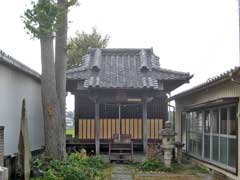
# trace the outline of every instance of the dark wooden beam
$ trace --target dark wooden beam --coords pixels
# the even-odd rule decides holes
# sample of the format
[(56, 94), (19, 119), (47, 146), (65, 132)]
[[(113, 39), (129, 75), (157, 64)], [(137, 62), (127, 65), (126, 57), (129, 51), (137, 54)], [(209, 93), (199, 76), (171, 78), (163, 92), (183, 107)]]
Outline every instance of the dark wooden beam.
[(79, 121), (78, 116), (79, 118), (79, 114), (78, 109), (79, 111), (78, 104), (79, 104), (78, 100), (78, 96), (76, 95), (74, 95), (75, 99), (75, 106), (74, 119), (75, 133), (75, 138), (78, 138), (79, 136)]

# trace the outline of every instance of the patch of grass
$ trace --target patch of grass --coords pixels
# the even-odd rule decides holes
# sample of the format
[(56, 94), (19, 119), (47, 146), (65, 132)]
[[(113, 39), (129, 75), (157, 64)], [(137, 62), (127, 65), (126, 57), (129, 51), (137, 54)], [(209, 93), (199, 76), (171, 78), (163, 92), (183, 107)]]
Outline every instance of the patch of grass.
[(72, 135), (73, 138), (75, 134), (75, 133), (74, 129), (66, 129), (66, 135)]
[(164, 163), (157, 159), (149, 159), (141, 163), (136, 163), (131, 165), (138, 171), (148, 171), (153, 172), (151, 171), (155, 172), (153, 171), (162, 172), (175, 172), (177, 167), (177, 164), (176, 163), (172, 163), (172, 166), (169, 168), (164, 165)]
[(107, 167), (106, 165), (106, 169), (105, 167), (102, 172), (100, 174), (100, 179), (105, 180), (111, 180), (112, 172), (112, 166), (108, 165)]
[(192, 169), (194, 170), (198, 173), (206, 174), (209, 173), (209, 170), (206, 168), (202, 166), (196, 166)]
[(152, 173), (155, 174), (155, 175), (164, 173), (169, 174), (176, 175), (174, 176), (181, 175), (191, 175), (195, 176), (199, 174), (205, 174), (209, 173), (208, 169), (202, 166), (195, 165), (191, 164), (177, 164), (174, 160), (172, 163), (171, 168), (168, 168), (164, 166), (164, 163), (157, 159), (149, 159), (141, 163), (134, 163), (130, 165), (134, 170), (136, 176), (138, 177), (138, 175), (143, 173), (144, 174)]
[(205, 174), (209, 173), (208, 169), (202, 166), (195, 165), (189, 164), (187, 165), (180, 165), (177, 170), (177, 173), (182, 174), (189, 174), (194, 175), (201, 174)]

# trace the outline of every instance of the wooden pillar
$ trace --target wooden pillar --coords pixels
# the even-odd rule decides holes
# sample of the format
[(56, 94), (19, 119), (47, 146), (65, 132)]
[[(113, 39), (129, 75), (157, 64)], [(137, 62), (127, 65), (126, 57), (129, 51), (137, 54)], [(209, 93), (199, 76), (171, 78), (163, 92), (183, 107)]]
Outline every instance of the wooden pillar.
[(95, 147), (96, 155), (99, 155), (100, 153), (100, 125), (99, 110), (99, 102), (95, 101)]
[(75, 103), (74, 118), (74, 124), (75, 134), (75, 138), (79, 138), (79, 118), (78, 120), (79, 116), (78, 109), (79, 111), (78, 105), (79, 101), (78, 103), (78, 96), (75, 94), (74, 93)]
[(143, 117), (142, 116), (143, 120), (143, 149), (145, 154), (147, 154), (148, 150), (148, 129), (147, 114), (147, 101), (145, 100), (143, 100), (143, 115), (142, 113)]

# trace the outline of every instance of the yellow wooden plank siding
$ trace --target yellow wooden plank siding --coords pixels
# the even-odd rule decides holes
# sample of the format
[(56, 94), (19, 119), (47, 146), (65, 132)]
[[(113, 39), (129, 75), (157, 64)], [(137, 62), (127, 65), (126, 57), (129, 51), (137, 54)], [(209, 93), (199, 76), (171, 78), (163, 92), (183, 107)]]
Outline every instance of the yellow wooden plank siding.
[(83, 139), (83, 134), (82, 129), (83, 125), (82, 122), (84, 121), (80, 120), (79, 121), (79, 131), (78, 135), (79, 133), (79, 138), (82, 139)]
[(125, 134), (130, 134), (129, 121), (130, 123), (129, 119), (125, 119), (125, 126), (126, 126), (125, 130)]
[(103, 134), (104, 134), (103, 138), (106, 139), (107, 139), (108, 132), (108, 128), (107, 123), (108, 125), (107, 119), (102, 119), (102, 120), (104, 124)]
[(138, 124), (138, 135), (139, 139), (142, 139), (142, 119), (139, 119)]
[(148, 138), (151, 139), (158, 139), (159, 137), (159, 133), (163, 126), (163, 120), (161, 119), (148, 119), (148, 129), (149, 127)]
[(156, 119), (151, 119), (151, 124), (150, 128), (152, 128), (150, 130), (151, 134), (151, 138), (154, 139), (155, 137), (155, 125), (154, 127)]
[(140, 140), (140, 137), (138, 137), (138, 119), (134, 119), (133, 122), (134, 126), (133, 124), (134, 128), (134, 131), (132, 135), (132, 138), (137, 139), (139, 138)]
[(95, 120), (93, 119), (89, 120), (91, 121), (91, 139), (95, 139)]
[(111, 139), (112, 135), (112, 119), (108, 119), (108, 137), (106, 138)]
[(104, 125), (102, 124), (104, 123), (101, 119), (100, 122), (100, 139), (102, 139), (104, 135), (103, 130)]
[(148, 138), (152, 137), (151, 136), (150, 125), (151, 122), (148, 118), (147, 122), (148, 130)]
[(86, 127), (87, 131), (87, 139), (91, 139), (91, 120), (86, 120), (87, 129)]
[[(122, 119), (121, 129), (121, 133), (124, 134), (131, 134), (132, 139), (142, 139), (142, 119)], [(117, 124), (119, 120), (120, 119), (100, 119), (100, 138), (103, 139), (111, 139), (111, 137), (116, 133), (120, 133), (118, 132), (117, 131)], [(79, 119), (79, 138), (82, 139), (94, 139), (95, 137), (95, 120), (93, 119)], [(148, 131), (149, 129), (148, 138), (151, 139), (155, 139), (159, 138), (159, 131), (162, 129), (163, 125), (163, 120), (161, 119), (148, 119)]]
[(125, 125), (126, 119), (122, 119), (121, 124), (122, 122), (121, 126), (121, 130), (122, 134), (126, 134), (125, 130), (126, 128), (126, 123)]
[(160, 119), (159, 126), (159, 130), (162, 130), (163, 128), (163, 121), (164, 120)]
[(128, 133), (130, 133), (132, 138), (134, 139), (133, 135), (134, 133), (134, 119), (129, 119), (130, 123), (130, 132)]
[(155, 119), (154, 124), (155, 129), (154, 134), (155, 134), (154, 137), (156, 139), (158, 139), (159, 135), (159, 129), (160, 131), (159, 126), (159, 124), (161, 120)]
[(115, 134), (116, 134), (116, 120), (115, 119), (111, 119), (112, 123), (111, 125), (112, 127), (112, 135)]
[(83, 128), (82, 126), (83, 130), (83, 139), (87, 139), (86, 132), (86, 119), (83, 119)]

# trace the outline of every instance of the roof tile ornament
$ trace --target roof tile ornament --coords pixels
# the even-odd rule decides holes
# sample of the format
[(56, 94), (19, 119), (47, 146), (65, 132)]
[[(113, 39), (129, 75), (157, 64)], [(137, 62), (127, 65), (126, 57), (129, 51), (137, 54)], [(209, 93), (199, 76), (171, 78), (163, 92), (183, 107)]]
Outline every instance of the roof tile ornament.
[(140, 69), (141, 71), (145, 71), (143, 70), (148, 71), (149, 69), (149, 68), (147, 64), (147, 57), (146, 52), (143, 48), (140, 52), (140, 60), (141, 64)]
[(100, 49), (96, 49), (94, 59), (93, 65), (92, 69), (95, 70), (100, 70), (100, 64), (102, 55), (101, 54), (101, 50)]

